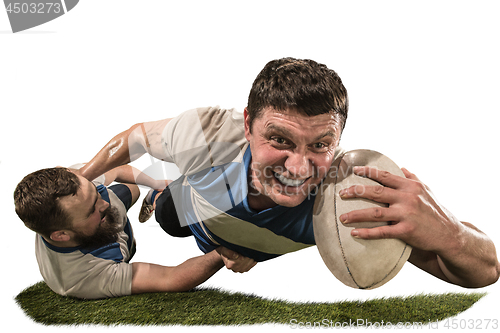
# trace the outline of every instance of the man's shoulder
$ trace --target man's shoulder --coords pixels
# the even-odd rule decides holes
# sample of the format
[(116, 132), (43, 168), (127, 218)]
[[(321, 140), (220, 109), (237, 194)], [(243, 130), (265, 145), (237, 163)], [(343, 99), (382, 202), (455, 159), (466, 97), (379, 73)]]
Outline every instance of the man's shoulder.
[(92, 250), (86, 250), (79, 247), (67, 248), (55, 247), (44, 240), (41, 236), (37, 234), (37, 244), (36, 255), (41, 275), (49, 287), (57, 294), (73, 296), (81, 298), (99, 298), (124, 295), (130, 294), (130, 290), (132, 275), (132, 266), (124, 259), (118, 243), (114, 243)]
[(234, 108), (229, 109), (221, 108), (219, 105), (214, 107), (204, 107), (195, 109), (198, 116), (201, 124), (204, 129), (209, 129), (210, 127), (214, 127), (219, 128), (223, 126), (228, 122), (232, 125), (239, 129), (243, 129), (244, 119), (243, 114), (239, 112)]
[(175, 126), (176, 129), (184, 128), (191, 131), (194, 135), (196, 133), (203, 134), (207, 141), (208, 142), (216, 138), (220, 140), (222, 136), (231, 135), (233, 131), (239, 136), (244, 134), (244, 115), (233, 108), (229, 109), (221, 108), (219, 105), (214, 107), (210, 106), (191, 109), (182, 113), (171, 121), (171, 126)]
[(234, 109), (223, 109), (219, 107), (207, 107), (188, 110), (170, 121), (165, 130), (163, 137), (166, 154), (170, 158), (166, 161), (175, 162), (182, 174), (189, 175), (211, 167), (231, 162), (241, 156), (247, 143), (244, 133), (244, 126), (243, 115)]

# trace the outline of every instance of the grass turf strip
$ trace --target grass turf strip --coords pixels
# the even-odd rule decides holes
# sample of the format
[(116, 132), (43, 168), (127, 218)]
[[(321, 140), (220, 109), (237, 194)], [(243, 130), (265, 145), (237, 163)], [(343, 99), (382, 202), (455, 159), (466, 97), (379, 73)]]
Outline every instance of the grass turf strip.
[(286, 324), (302, 322), (326, 322), (332, 326), (336, 323), (350, 322), (356, 324), (360, 318), (365, 322), (388, 323), (426, 323), (438, 321), (455, 315), (466, 310), (483, 297), (486, 293), (451, 293), (384, 298), (365, 301), (346, 301), (331, 303), (299, 303), (277, 300), (268, 300), (252, 295), (225, 292), (217, 289), (195, 289), (189, 292), (179, 293), (153, 293), (98, 300), (82, 300), (70, 297), (64, 297), (52, 292), (44, 282), (39, 282), (18, 294), (15, 299), (25, 313), (36, 322), (47, 325), (79, 325), (84, 324), (117, 325), (245, 325), (270, 323), (279, 324)]

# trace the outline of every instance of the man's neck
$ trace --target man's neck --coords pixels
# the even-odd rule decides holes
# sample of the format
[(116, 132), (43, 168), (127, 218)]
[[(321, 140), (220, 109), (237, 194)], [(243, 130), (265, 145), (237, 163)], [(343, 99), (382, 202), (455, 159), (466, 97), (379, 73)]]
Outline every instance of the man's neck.
[(80, 245), (73, 241), (72, 240), (63, 242), (55, 241), (54, 241), (49, 238), (50, 239), (45, 238), (47, 237), (41, 236), (46, 242), (56, 247), (65, 248), (69, 248), (76, 247)]
[(249, 207), (253, 210), (258, 212), (277, 206), (277, 205), (273, 200), (266, 196), (261, 193), (257, 190), (250, 184), (249, 183), (248, 192), (248, 197), (247, 199)]

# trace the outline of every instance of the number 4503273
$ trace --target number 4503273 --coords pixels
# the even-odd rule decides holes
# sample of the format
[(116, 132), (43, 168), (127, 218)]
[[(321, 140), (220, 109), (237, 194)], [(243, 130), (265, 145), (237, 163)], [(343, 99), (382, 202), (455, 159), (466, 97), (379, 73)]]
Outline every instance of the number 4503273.
[(461, 319), (453, 318), (451, 319), (447, 319), (444, 323), (444, 327), (450, 329), (499, 329), (499, 323), (498, 319)]
[(57, 14), (62, 12), (61, 3), (49, 3), (51, 2), (43, 3), (19, 2), (20, 3), (9, 3), (6, 8), (7, 13), (22, 14), (34, 14), (55, 13)]

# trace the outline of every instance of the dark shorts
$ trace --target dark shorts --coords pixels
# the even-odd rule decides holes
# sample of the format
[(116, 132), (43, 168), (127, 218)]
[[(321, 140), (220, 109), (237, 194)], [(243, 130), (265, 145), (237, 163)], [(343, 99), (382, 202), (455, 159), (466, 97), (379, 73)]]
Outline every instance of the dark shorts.
[(176, 210), (173, 198), (170, 190), (168, 185), (160, 195), (156, 202), (155, 217), (157, 221), (160, 225), (163, 230), (170, 235), (176, 237), (187, 237), (193, 235), (189, 227), (187, 226), (181, 226)]
[(112, 185), (107, 188), (112, 191), (123, 203), (127, 211), (131, 208), (132, 204), (132, 194), (130, 190), (126, 185), (120, 184), (116, 184)]

